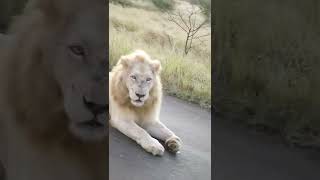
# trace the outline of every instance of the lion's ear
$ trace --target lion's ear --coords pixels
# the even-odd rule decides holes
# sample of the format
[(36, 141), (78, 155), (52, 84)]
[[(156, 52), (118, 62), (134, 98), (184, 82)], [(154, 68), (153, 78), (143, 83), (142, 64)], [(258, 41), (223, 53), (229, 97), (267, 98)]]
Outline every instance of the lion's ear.
[(46, 19), (52, 22), (56, 22), (64, 18), (62, 17), (67, 15), (67, 10), (70, 5), (70, 1), (66, 0), (67, 1), (57, 0), (34, 0), (30, 2), (29, 7), (30, 9), (34, 8), (38, 9), (44, 14)]
[(124, 67), (128, 67), (129, 65), (129, 60), (128, 56), (121, 56), (117, 64), (117, 65), (121, 65), (120, 64), (124, 66)]
[(162, 69), (161, 64), (159, 60), (152, 60), (152, 65), (151, 63), (153, 71), (158, 74), (160, 73)]
[(59, 14), (58, 9), (54, 0), (32, 0), (34, 1), (30, 1), (28, 5), (27, 3), (27, 9), (38, 9), (48, 18), (50, 18), (50, 20), (54, 18), (57, 18), (58, 14)]

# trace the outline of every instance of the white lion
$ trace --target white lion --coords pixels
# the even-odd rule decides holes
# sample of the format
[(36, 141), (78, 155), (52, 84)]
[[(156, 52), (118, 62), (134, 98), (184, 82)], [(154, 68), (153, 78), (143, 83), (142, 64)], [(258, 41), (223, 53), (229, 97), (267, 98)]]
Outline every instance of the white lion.
[(161, 63), (157, 60), (152, 60), (148, 54), (141, 50), (136, 50), (136, 51), (128, 55), (121, 57), (117, 64), (109, 74), (109, 112), (111, 117), (110, 122), (111, 125), (130, 138), (134, 140), (146, 150), (154, 155), (163, 155), (164, 151), (164, 147), (159, 143), (158, 139), (165, 142), (165, 146), (172, 152), (179, 152), (181, 145), (181, 140), (159, 120), (159, 116), (162, 98), (162, 85), (160, 79)]

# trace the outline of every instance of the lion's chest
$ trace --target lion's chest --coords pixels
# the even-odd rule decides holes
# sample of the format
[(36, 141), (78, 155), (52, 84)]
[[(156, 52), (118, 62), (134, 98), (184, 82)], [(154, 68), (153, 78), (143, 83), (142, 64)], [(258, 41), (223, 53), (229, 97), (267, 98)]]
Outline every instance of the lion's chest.
[(133, 120), (139, 125), (142, 125), (151, 121), (154, 121), (156, 119), (155, 116), (155, 112), (151, 109), (140, 109), (142, 110), (134, 111), (133, 110), (134, 118)]

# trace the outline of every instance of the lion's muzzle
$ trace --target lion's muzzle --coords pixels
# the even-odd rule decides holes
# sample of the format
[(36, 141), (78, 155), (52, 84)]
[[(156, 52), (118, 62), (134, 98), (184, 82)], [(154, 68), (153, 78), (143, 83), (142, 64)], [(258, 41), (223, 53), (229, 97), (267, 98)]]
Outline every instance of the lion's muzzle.
[(108, 106), (107, 105), (95, 104), (97, 103), (87, 101), (85, 97), (83, 97), (83, 101), (87, 109), (92, 112), (95, 116), (99, 114), (104, 113), (107, 111)]

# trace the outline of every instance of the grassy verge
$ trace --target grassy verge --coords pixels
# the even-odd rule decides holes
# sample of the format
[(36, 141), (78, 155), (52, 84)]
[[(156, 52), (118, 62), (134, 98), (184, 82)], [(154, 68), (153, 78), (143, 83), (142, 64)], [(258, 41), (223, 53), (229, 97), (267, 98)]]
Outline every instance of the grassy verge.
[[(110, 69), (118, 60), (121, 55), (126, 54), (136, 49), (143, 49), (154, 58), (158, 59), (162, 62), (163, 70), (161, 76), (166, 93), (173, 95), (185, 100), (199, 104), (203, 107), (207, 108), (211, 107), (211, 66), (210, 37), (208, 37), (208, 41), (203, 45), (196, 48), (187, 56), (183, 54), (184, 34), (174, 24), (170, 23), (160, 11), (153, 11), (131, 7), (122, 7), (114, 4), (110, 4), (109, 35), (109, 51)], [(206, 29), (208, 32), (210, 29)]]
[[(253, 126), (280, 132), (289, 142), (295, 143), (305, 146), (315, 146), (320, 147), (320, 115), (319, 111), (320, 99), (320, 70), (320, 64), (318, 60), (320, 56), (318, 45), (320, 38), (319, 34), (315, 29), (319, 28), (319, 24), (309, 17), (315, 17), (310, 10), (315, 7), (316, 3), (305, 4), (297, 0), (280, 3), (276, 0), (272, 0), (261, 4), (253, 0), (246, 0), (246, 3), (238, 4), (231, 0), (227, 0), (218, 4), (217, 8), (220, 13), (216, 30), (220, 37), (216, 37), (219, 43), (218, 57), (214, 66), (217, 70), (217, 78), (220, 82), (214, 87), (223, 88), (214, 100), (216, 105), (227, 114), (236, 110), (239, 119)], [(270, 14), (271, 10), (278, 13)]]

